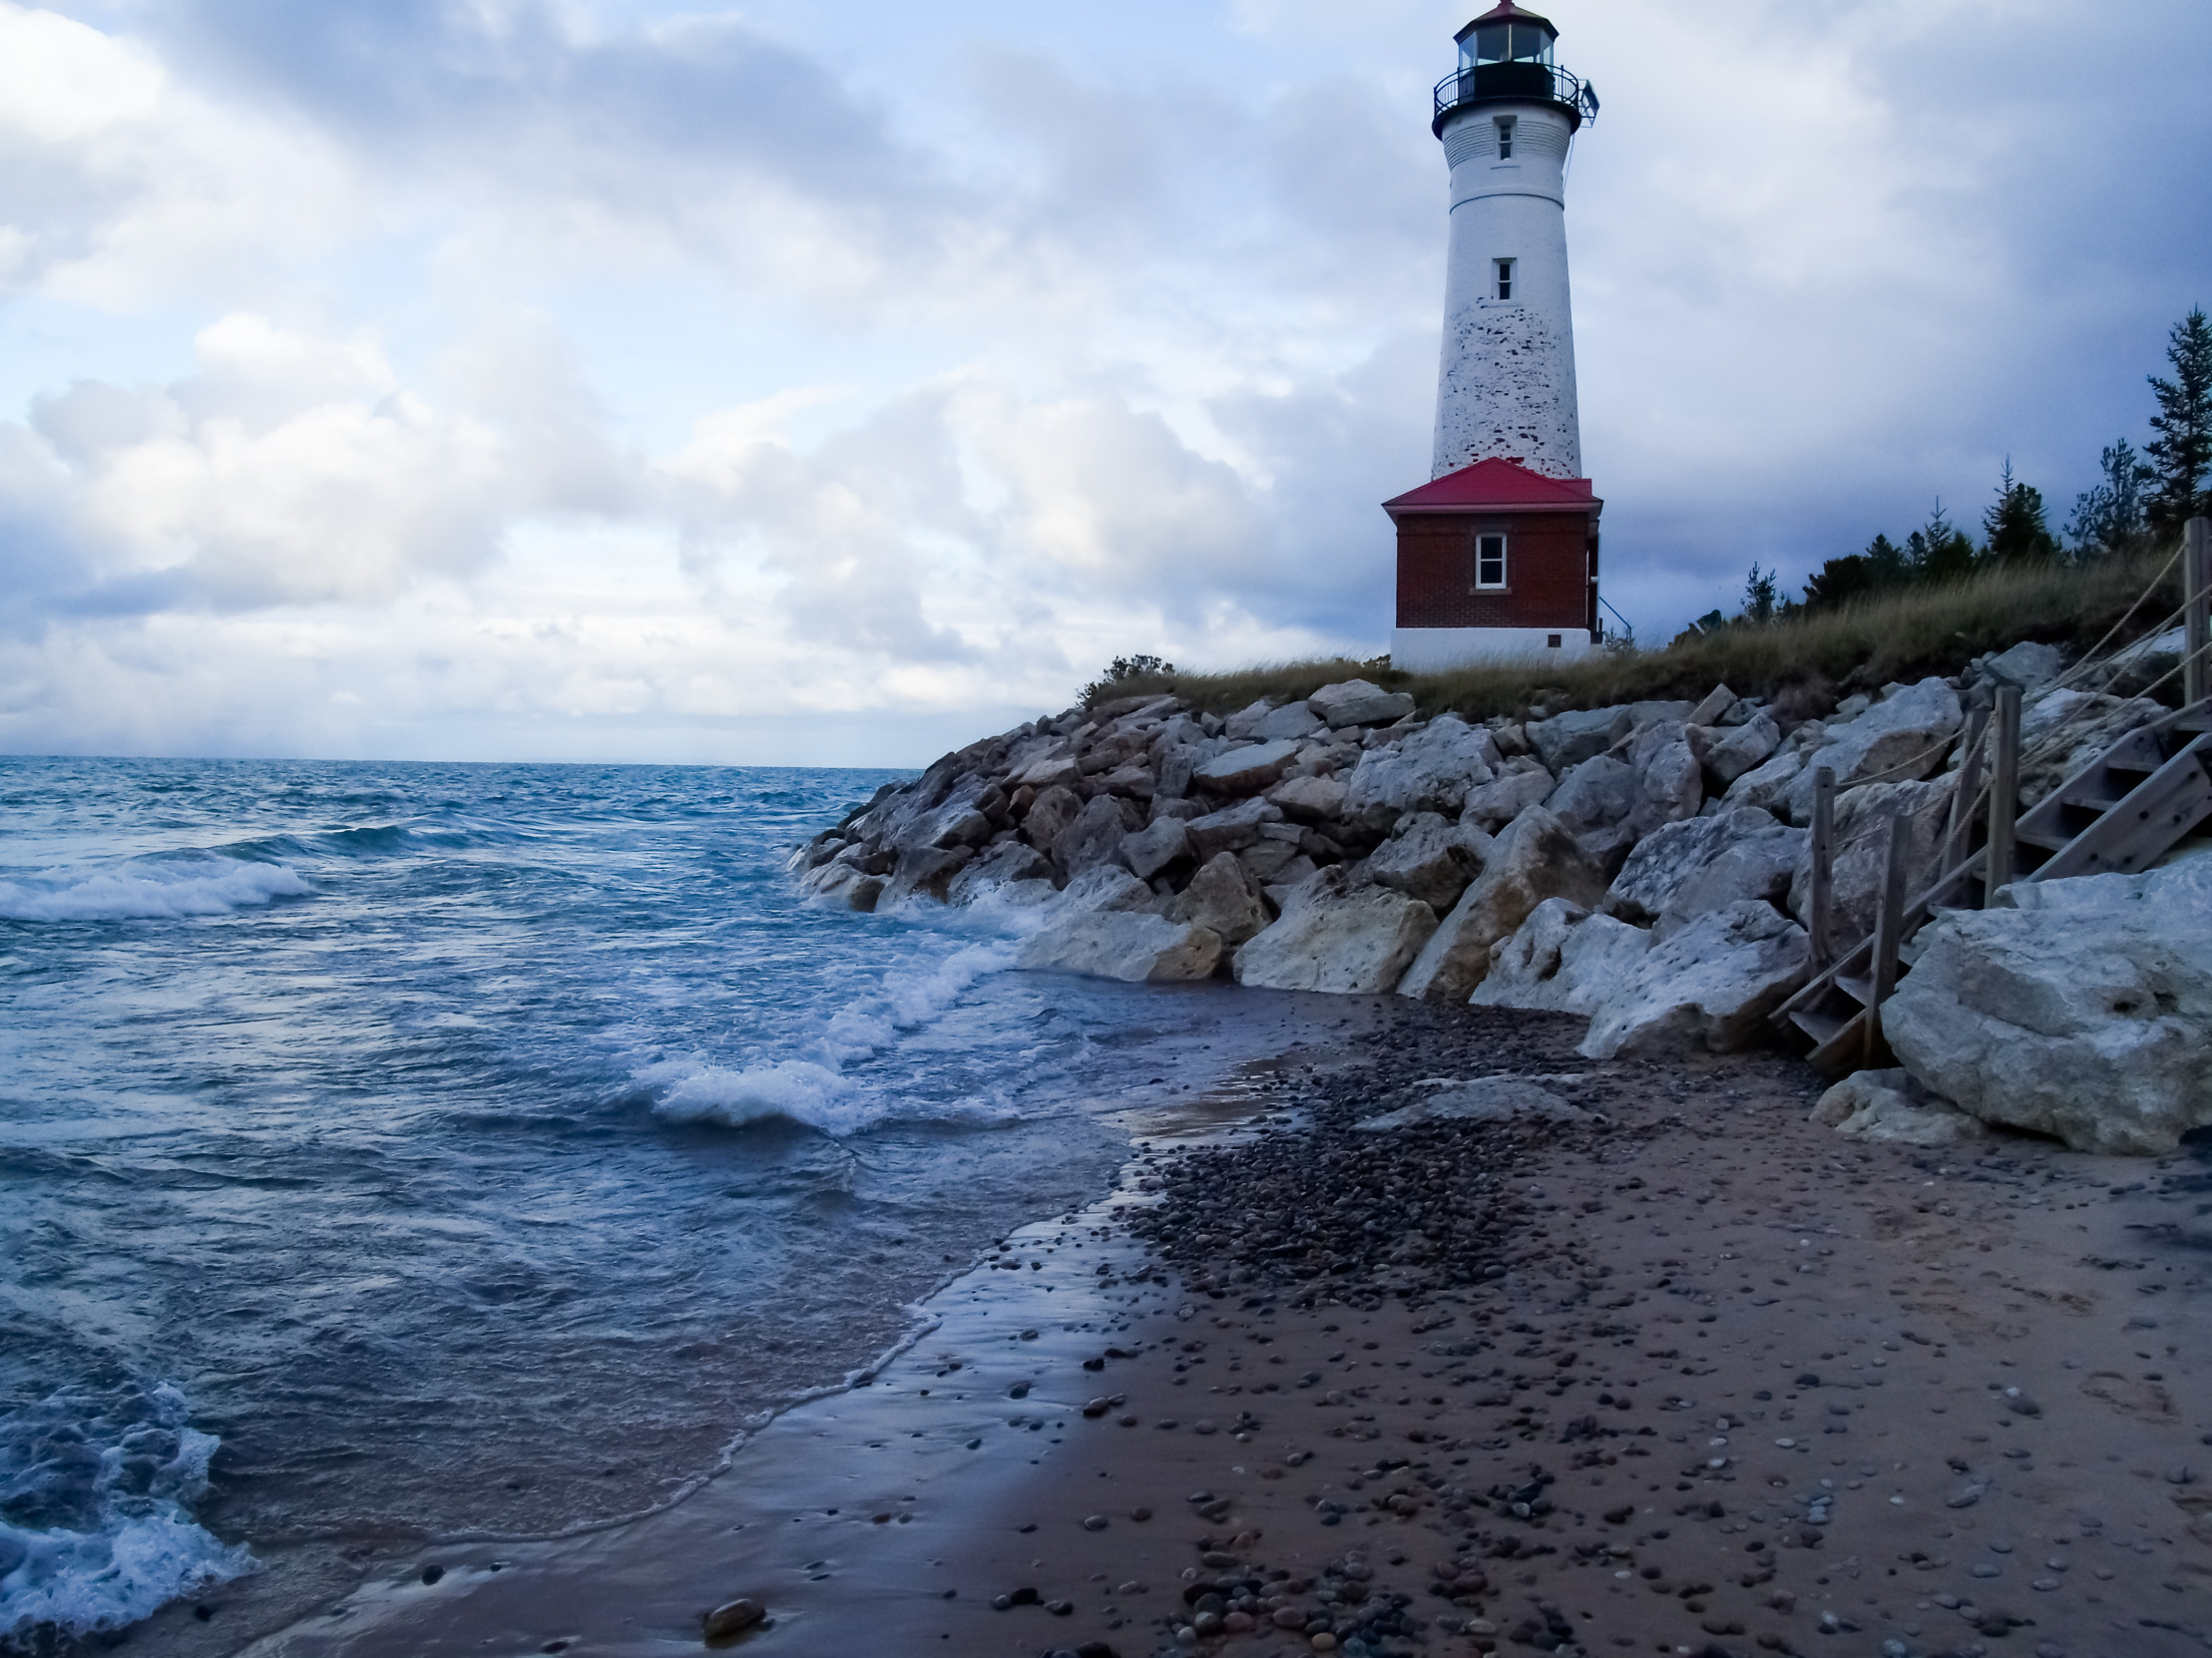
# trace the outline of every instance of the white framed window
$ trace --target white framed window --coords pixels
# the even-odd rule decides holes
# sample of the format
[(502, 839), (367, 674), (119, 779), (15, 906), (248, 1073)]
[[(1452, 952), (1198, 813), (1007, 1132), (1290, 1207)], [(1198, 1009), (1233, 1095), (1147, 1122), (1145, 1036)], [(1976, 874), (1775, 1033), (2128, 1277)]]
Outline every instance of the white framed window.
[(1494, 261), (1495, 267), (1495, 298), (1501, 301), (1513, 300), (1517, 260), (1510, 258), (1499, 258)]
[(1480, 533), (1476, 539), (1476, 590), (1504, 590), (1507, 585), (1507, 536), (1502, 533)]
[(1511, 160), (1514, 153), (1515, 127), (1515, 118), (1503, 117), (1496, 120), (1496, 126), (1498, 141), (1498, 155), (1501, 160)]

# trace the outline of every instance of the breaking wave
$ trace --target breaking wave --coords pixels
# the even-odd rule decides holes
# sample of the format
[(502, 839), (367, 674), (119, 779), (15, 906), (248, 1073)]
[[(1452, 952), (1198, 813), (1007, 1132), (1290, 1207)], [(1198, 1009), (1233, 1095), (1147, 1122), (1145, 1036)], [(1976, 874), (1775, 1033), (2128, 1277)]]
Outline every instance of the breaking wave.
[(254, 1563), (243, 1545), (226, 1545), (194, 1522), (186, 1505), (206, 1487), (209, 1461), (220, 1442), (188, 1426), (189, 1403), (179, 1389), (168, 1384), (58, 1393), (0, 1419), (0, 1636), (16, 1637), (46, 1626), (74, 1635), (124, 1628), (185, 1593), (240, 1575)]
[(800, 1057), (760, 1058), (740, 1065), (720, 1065), (699, 1056), (659, 1061), (634, 1070), (633, 1079), (656, 1091), (654, 1114), (672, 1123), (714, 1122), (732, 1127), (781, 1118), (840, 1138), (891, 1119), (984, 1122), (1014, 1118), (1019, 1110), (1002, 1098), (918, 1098), (904, 1090), (894, 1092), (851, 1070), (896, 1049), (901, 1040), (944, 1017), (982, 977), (1010, 968), (1018, 952), (1004, 940), (969, 944), (917, 972), (888, 974), (879, 990), (830, 1016)]
[(245, 862), (206, 856), (186, 859), (143, 861), (94, 874), (55, 870), (28, 879), (0, 880), (0, 919), (29, 922), (83, 922), (216, 916), (269, 904), (278, 899), (309, 896), (313, 890), (292, 868), (280, 863)]

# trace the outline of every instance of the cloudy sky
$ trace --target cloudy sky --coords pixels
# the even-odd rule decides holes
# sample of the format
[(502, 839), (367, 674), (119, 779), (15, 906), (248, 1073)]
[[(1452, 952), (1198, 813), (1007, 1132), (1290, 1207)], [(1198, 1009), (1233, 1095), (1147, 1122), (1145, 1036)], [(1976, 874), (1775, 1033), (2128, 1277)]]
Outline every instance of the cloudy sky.
[[(1117, 651), (1210, 666), (1388, 645), (1391, 530), (1376, 503), (1426, 479), (1441, 292), (1446, 170), (1425, 118), (1467, 0), (68, 0), (47, 9), (0, 0), (0, 752), (909, 764), (1069, 698)], [(1559, 0), (1560, 55), (1605, 101), (1572, 157), (1569, 212), (1586, 462), (1606, 502), (1607, 596), (1649, 640), (1738, 592), (1754, 559), (1794, 576), (1945, 505), (1977, 519), (2005, 457), (2063, 512), (2115, 435), (2141, 440), (2167, 327), (2212, 292), (2212, 5), (2172, 0), (2099, 8), (2040, 0)]]

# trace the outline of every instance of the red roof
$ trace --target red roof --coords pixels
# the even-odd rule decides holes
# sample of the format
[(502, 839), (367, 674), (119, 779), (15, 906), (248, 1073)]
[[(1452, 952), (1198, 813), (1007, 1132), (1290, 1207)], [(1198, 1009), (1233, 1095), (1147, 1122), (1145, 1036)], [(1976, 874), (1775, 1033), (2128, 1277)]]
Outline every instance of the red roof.
[(1447, 513), (1490, 510), (1578, 512), (1591, 514), (1601, 507), (1588, 479), (1557, 479), (1539, 474), (1514, 460), (1489, 457), (1381, 504), (1394, 519), (1404, 514)]

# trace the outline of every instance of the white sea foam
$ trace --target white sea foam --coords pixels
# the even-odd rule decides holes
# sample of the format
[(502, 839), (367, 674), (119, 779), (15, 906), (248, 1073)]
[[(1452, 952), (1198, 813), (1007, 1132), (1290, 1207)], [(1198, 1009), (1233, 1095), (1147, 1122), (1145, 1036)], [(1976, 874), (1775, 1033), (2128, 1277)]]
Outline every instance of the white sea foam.
[(880, 991), (846, 1006), (826, 1021), (807, 1057), (788, 1057), (732, 1066), (697, 1057), (657, 1062), (633, 1072), (636, 1079), (657, 1091), (654, 1113), (667, 1122), (715, 1122), (735, 1127), (780, 1117), (840, 1137), (891, 1119), (983, 1122), (1002, 1121), (1020, 1113), (1009, 1100), (968, 1097), (950, 1100), (901, 1091), (893, 1096), (848, 1074), (845, 1067), (863, 1063), (896, 1046), (902, 1035), (919, 1031), (945, 1015), (981, 978), (1012, 966), (1017, 947), (999, 939), (962, 946), (931, 966), (891, 973)]
[(225, 1545), (193, 1521), (182, 1504), (206, 1488), (208, 1463), (220, 1441), (183, 1425), (188, 1403), (173, 1386), (153, 1389), (156, 1425), (174, 1435), (175, 1452), (153, 1473), (145, 1492), (123, 1494), (124, 1446), (105, 1447), (96, 1483), (100, 1493), (98, 1523), (85, 1529), (26, 1529), (0, 1523), (0, 1635), (17, 1636), (49, 1624), (73, 1635), (134, 1624), (169, 1601), (207, 1585), (235, 1577), (252, 1568), (252, 1558), (244, 1545)]
[(0, 919), (46, 922), (166, 919), (226, 914), (244, 908), (265, 905), (278, 898), (307, 896), (312, 890), (296, 872), (281, 863), (261, 863), (212, 857), (187, 861), (141, 863), (93, 874), (56, 870), (23, 881), (0, 880)]

